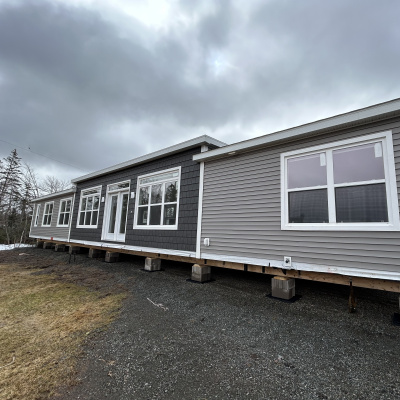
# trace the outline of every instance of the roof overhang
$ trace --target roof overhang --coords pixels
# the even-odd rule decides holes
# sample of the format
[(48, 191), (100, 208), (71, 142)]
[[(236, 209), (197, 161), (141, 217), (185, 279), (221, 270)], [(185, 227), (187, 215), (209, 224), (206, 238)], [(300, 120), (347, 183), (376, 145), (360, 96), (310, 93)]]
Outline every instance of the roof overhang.
[(89, 179), (121, 170), (130, 167), (148, 162), (192, 148), (204, 145), (214, 145), (219, 147), (226, 146), (226, 143), (222, 142), (207, 135), (203, 135), (193, 139), (165, 148), (125, 162), (117, 164), (71, 180), (72, 183), (78, 183)]
[(76, 191), (76, 187), (72, 187), (72, 188), (62, 191), (46, 195), (31, 200), (31, 203), (33, 203), (46, 200), (52, 200), (50, 199), (66, 196), (71, 195), (75, 193)]
[(342, 129), (353, 127), (394, 117), (400, 116), (400, 99), (396, 99), (391, 101), (360, 109), (292, 128), (268, 134), (257, 138), (251, 139), (199, 154), (192, 157), (196, 161), (206, 161), (214, 159), (227, 157), (283, 142), (300, 139), (304, 137), (313, 136)]

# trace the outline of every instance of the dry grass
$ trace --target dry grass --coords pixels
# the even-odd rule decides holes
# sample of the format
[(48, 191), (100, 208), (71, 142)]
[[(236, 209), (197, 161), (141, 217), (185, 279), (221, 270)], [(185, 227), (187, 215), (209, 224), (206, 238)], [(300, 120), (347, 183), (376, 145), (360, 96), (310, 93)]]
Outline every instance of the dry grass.
[(103, 328), (115, 318), (125, 294), (121, 293), (105, 295), (82, 286), (57, 280), (54, 275), (31, 274), (36, 271), (15, 263), (0, 265), (0, 399), (45, 399), (52, 395), (58, 386), (72, 384), (77, 357), (88, 334), (95, 329)]

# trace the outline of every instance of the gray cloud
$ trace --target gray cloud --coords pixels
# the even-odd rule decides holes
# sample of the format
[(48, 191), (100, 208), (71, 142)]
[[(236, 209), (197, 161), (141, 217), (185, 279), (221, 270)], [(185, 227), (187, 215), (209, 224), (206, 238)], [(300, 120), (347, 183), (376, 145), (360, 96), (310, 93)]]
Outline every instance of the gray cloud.
[[(396, 19), (400, 6), (397, 1), (388, 1), (385, 7), (373, 1), (340, 1), (329, 3), (310, 0), (303, 2), (274, 1), (262, 2), (227, 1), (202, 3), (203, 11), (192, 7), (186, 0), (181, 2), (179, 12), (187, 16), (191, 24), (173, 24), (167, 29), (153, 29), (132, 18), (120, 24), (107, 18), (103, 11), (46, 2), (21, 3), (12, 6), (0, 3), (0, 138), (90, 171), (144, 154), (206, 132), (228, 142), (243, 140), (255, 135), (309, 121), (400, 96), (396, 80), (400, 62), (400, 54), (397, 50), (400, 32)], [(75, 176), (80, 173), (28, 153), (21, 153), (24, 159), (45, 170)], [(13, 146), (1, 144), (1, 157), (5, 156)]]

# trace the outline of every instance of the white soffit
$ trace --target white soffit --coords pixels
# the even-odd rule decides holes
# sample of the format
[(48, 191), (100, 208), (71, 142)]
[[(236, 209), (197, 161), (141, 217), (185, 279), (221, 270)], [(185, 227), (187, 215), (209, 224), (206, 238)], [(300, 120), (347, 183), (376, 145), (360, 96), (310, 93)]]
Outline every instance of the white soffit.
[(349, 112), (296, 127), (272, 133), (256, 138), (240, 142), (193, 156), (194, 161), (203, 161), (235, 155), (238, 153), (244, 152), (278, 142), (315, 134), (322, 133), (329, 130), (335, 130), (358, 125), (400, 115), (400, 98), (387, 102)]
[(70, 182), (75, 183), (83, 181), (99, 176), (103, 175), (130, 167), (136, 165), (151, 161), (159, 158), (177, 153), (181, 151), (205, 144), (214, 145), (219, 147), (226, 146), (226, 143), (222, 142), (207, 135), (203, 135), (193, 139), (156, 151), (134, 159), (129, 160), (125, 162), (117, 164), (107, 168), (100, 170), (94, 172), (74, 179)]
[(67, 197), (68, 195), (72, 195), (76, 192), (76, 188), (74, 187), (63, 191), (62, 191), (46, 195), (31, 200), (32, 203), (41, 201), (45, 200), (49, 200), (54, 198), (63, 197)]

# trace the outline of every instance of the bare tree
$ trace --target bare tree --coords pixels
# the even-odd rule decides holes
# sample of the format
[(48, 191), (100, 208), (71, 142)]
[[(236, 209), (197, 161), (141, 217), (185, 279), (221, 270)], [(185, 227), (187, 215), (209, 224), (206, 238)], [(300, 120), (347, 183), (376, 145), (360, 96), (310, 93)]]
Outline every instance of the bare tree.
[(58, 192), (67, 189), (71, 187), (71, 183), (67, 180), (62, 180), (52, 176), (47, 175), (41, 182), (39, 186), (40, 190), (43, 194), (50, 194)]

